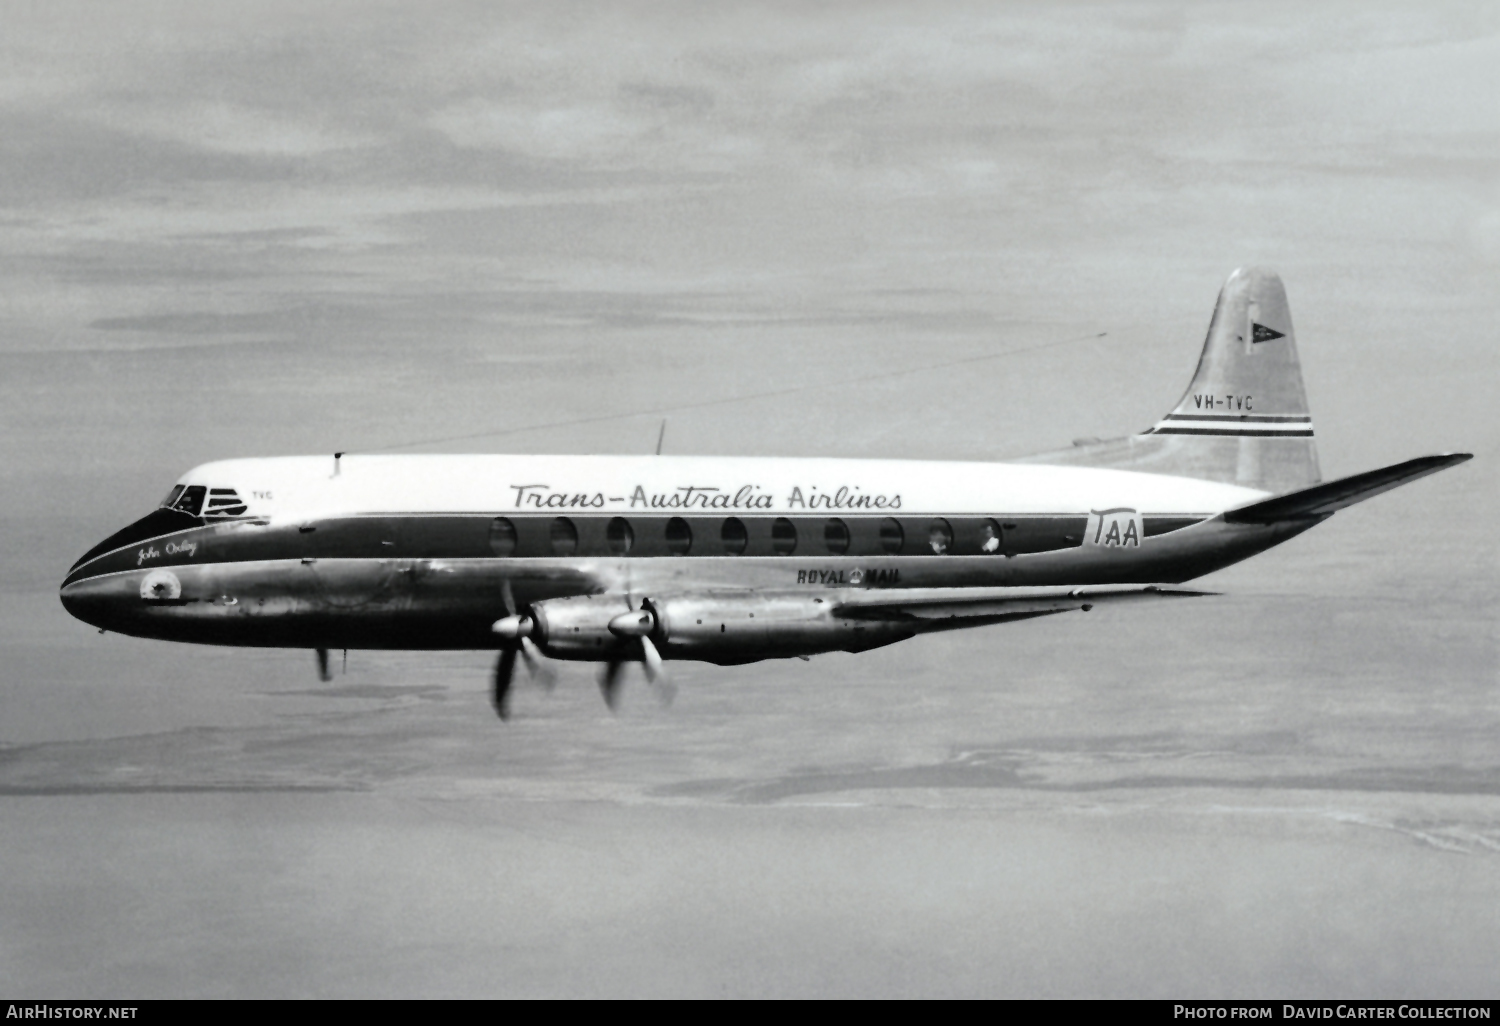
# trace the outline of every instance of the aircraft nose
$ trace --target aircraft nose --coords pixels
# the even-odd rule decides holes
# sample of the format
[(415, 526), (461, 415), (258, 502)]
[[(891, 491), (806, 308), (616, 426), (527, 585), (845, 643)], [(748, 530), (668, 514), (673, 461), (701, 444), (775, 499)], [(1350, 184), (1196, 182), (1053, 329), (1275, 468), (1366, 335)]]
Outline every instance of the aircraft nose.
[(70, 615), (94, 627), (107, 628), (111, 619), (111, 612), (119, 603), (118, 588), (109, 586), (111, 582), (94, 579), (86, 579), (62, 585), (59, 592), (60, 602)]

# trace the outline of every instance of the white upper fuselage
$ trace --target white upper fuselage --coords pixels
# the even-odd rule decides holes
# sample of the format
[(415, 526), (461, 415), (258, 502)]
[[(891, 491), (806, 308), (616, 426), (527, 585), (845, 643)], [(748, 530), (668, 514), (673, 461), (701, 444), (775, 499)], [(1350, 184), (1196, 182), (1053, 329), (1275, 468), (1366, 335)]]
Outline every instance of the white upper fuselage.
[(1107, 507), (1126, 507), (1147, 515), (1210, 515), (1265, 497), (1266, 492), (1210, 481), (1132, 471), (1016, 464), (921, 461), (667, 456), (345, 455), (226, 460), (200, 465), (179, 479), (182, 485), (234, 490), (247, 507), (246, 516), (276, 519), (368, 514), (504, 513), (569, 515), (698, 515), (879, 516), (1085, 513)]

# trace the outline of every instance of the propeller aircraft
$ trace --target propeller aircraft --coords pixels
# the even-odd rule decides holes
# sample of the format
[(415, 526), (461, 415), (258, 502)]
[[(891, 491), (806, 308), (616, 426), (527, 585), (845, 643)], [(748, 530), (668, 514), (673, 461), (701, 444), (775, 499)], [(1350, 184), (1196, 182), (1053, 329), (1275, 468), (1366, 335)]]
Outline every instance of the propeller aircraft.
[(1286, 296), (1275, 273), (1252, 267), (1232, 274), (1220, 293), (1195, 375), (1178, 406), (1142, 434), (1001, 463), (659, 456), (347, 455), (237, 459), (204, 464), (181, 476), (155, 510), (86, 551), (62, 581), (60, 600), (72, 615), (104, 631), (212, 645), (312, 648), (325, 681), (331, 649), (498, 649), (491, 696), (498, 715), (508, 717), (517, 662), (540, 683), (552, 682), (548, 659), (600, 662), (603, 697), (614, 708), (626, 663), (639, 663), (660, 697), (671, 699), (666, 663), (688, 659), (727, 665), (837, 651), (864, 652), (924, 633), (1014, 621), (1108, 604), (1201, 596), (1176, 586), (1285, 542), (1353, 503), (1472, 458), (1466, 453), (1431, 455), (1323, 483)]

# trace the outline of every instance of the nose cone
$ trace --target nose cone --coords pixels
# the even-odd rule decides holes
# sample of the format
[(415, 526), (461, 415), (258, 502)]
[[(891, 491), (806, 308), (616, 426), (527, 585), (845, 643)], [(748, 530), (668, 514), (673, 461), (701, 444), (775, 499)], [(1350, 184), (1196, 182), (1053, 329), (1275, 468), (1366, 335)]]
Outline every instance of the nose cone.
[(61, 586), (59, 596), (63, 606), (74, 617), (92, 626), (120, 633), (139, 634), (151, 624), (153, 607), (173, 607), (182, 589), (176, 575), (169, 570), (158, 570), (144, 575), (127, 572), (118, 572), (69, 580)]
[(60, 589), (59, 596), (63, 607), (74, 617), (93, 626), (107, 629), (111, 607), (118, 605), (119, 597), (111, 593), (119, 589), (107, 587), (103, 581), (87, 579), (64, 584)]

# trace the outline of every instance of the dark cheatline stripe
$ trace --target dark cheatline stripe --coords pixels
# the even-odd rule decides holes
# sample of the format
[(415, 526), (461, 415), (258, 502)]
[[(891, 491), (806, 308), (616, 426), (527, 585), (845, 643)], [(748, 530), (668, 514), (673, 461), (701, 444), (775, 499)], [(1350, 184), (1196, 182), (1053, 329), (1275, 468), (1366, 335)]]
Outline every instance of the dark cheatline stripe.
[(1196, 428), (1158, 427), (1146, 433), (1153, 434), (1198, 435), (1228, 437), (1260, 437), (1273, 438), (1314, 437), (1313, 429), (1299, 430), (1257, 430), (1253, 428)]
[(1269, 415), (1247, 414), (1242, 415), (1220, 414), (1174, 414), (1166, 415), (1164, 420), (1179, 421), (1202, 421), (1232, 423), (1242, 422), (1253, 423), (1311, 423), (1311, 415)]
[(72, 565), (70, 572), (99, 556), (128, 545), (201, 526), (203, 522), (199, 518), (175, 509), (159, 508), (110, 536), (90, 549)]
[(1144, 532), (1146, 537), (1155, 537), (1202, 523), (1208, 516), (1198, 516), (1168, 517), (1144, 517)]

